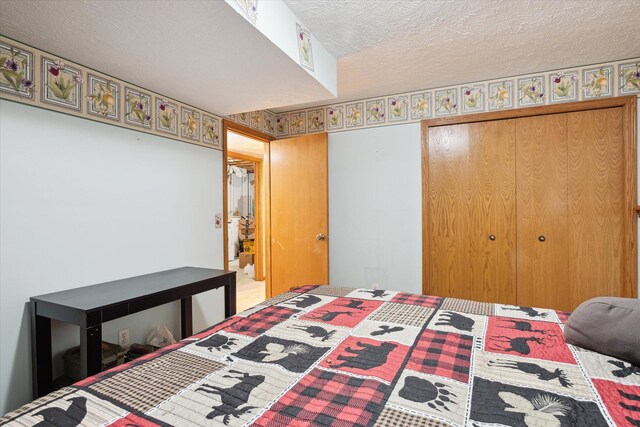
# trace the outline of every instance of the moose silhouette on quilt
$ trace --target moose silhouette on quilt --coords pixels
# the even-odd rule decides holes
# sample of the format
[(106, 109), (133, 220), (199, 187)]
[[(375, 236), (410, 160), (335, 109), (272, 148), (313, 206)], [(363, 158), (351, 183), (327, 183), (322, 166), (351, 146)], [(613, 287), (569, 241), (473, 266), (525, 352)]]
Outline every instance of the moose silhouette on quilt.
[(193, 336), (144, 357), (52, 393), (0, 418), (0, 423), (9, 426), (240, 426), (507, 426), (516, 427), (613, 426), (640, 427), (640, 366), (567, 344), (563, 337), (563, 328), (569, 313), (542, 308), (514, 306), (392, 291), (309, 285), (294, 289), (229, 318)]

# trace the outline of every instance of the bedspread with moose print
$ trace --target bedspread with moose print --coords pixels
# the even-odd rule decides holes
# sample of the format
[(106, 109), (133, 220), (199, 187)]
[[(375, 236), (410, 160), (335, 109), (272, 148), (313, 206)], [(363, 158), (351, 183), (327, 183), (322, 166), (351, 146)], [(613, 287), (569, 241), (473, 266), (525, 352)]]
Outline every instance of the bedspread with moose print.
[(227, 425), (264, 426), (514, 426), (640, 426), (640, 367), (564, 343), (563, 326), (568, 314), (546, 309), (511, 306), (386, 291), (325, 286), (304, 286), (280, 295), (228, 319), (199, 334), (147, 356), (64, 388), (0, 418), (7, 425), (108, 426)]

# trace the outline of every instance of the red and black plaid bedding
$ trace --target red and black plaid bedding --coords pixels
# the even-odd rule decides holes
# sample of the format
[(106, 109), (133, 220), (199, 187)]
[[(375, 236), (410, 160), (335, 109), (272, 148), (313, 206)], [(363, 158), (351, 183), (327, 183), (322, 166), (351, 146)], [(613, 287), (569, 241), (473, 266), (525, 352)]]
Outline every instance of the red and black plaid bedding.
[(46, 396), (1, 418), (0, 422), (7, 425), (108, 426), (223, 425), (267, 426), (514, 426), (640, 426), (640, 367), (616, 359), (569, 345), (562, 339), (567, 313), (543, 309), (492, 304), (387, 291), (323, 286), (306, 286), (278, 296), (179, 343)]

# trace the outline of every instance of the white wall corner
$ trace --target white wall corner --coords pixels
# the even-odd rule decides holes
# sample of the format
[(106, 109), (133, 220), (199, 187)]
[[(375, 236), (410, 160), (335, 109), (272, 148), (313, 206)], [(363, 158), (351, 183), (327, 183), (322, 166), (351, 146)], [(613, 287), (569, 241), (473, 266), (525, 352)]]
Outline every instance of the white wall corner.
[[(296, 24), (300, 24), (306, 29), (305, 23), (298, 19), (282, 0), (257, 1), (225, 0), (234, 10), (243, 16), (259, 31), (300, 66), (326, 89), (333, 97), (337, 96), (337, 61), (322, 45), (314, 35), (310, 32), (313, 57), (313, 70), (302, 66), (298, 46)], [(255, 7), (255, 12), (246, 10), (245, 8)]]

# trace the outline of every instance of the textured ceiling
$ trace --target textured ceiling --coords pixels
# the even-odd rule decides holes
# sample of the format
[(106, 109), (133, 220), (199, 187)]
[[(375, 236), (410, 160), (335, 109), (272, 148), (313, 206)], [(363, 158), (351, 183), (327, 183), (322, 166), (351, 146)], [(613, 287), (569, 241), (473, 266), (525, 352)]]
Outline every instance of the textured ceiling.
[[(290, 8), (331, 54), (338, 58), (338, 102), (396, 93), (640, 56), (640, 23), (637, 0), (299, 0), (284, 0)], [(224, 114), (267, 108), (279, 111), (328, 103), (308, 101), (330, 98), (330, 93), (223, 1), (115, 0), (0, 0), (0, 33), (77, 62), (215, 113)]]
[(217, 114), (227, 114), (328, 98), (332, 95), (307, 72), (223, 1), (192, 0), (188, 1), (118, 0), (0, 0), (0, 33), (72, 61)]
[(342, 0), (284, 0), (287, 4), (332, 55), (338, 59), (338, 102), (426, 88), (439, 87), (515, 75), (640, 56), (640, 20), (638, 0), (422, 0), (370, 0), (366, 1)]

